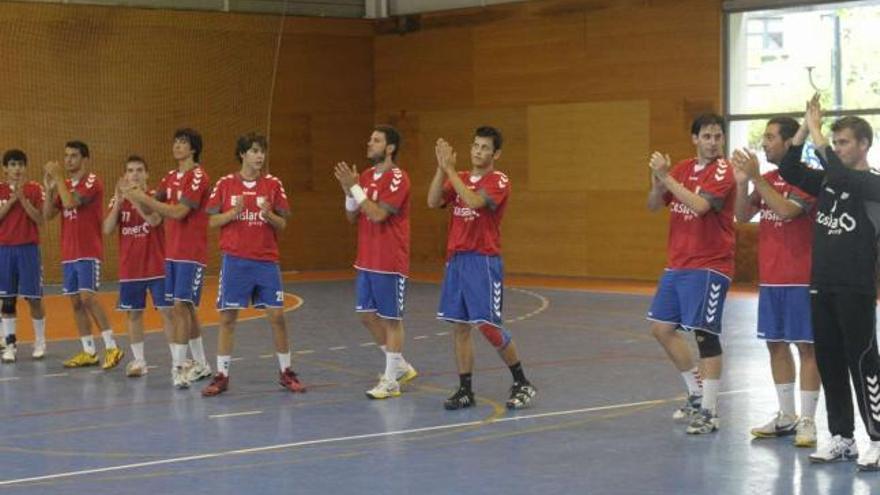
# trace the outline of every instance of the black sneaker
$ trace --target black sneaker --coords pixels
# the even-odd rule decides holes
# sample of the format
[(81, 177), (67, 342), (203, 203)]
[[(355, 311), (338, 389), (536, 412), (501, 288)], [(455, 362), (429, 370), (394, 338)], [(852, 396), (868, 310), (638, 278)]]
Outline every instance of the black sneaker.
[(536, 388), (531, 383), (527, 382), (514, 382), (510, 390), (509, 398), (506, 403), (506, 407), (509, 409), (519, 409), (528, 407), (536, 394)]
[(476, 405), (475, 397), (472, 391), (459, 388), (454, 394), (444, 401), (444, 408), (447, 410), (455, 410), (472, 407)]

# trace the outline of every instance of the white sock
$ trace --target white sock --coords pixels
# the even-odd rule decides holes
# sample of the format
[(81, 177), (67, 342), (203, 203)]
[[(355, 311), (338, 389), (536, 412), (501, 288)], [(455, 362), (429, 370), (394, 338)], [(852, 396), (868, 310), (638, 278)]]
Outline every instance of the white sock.
[(231, 364), (231, 355), (217, 355), (217, 371), (228, 377), (229, 375)]
[(172, 343), (168, 343), (169, 350), (171, 357), (172, 355), (172, 360), (174, 360), (175, 350), (174, 344)]
[(113, 336), (113, 332), (112, 329), (106, 329), (101, 332), (104, 344), (106, 349), (115, 349), (117, 346)]
[(794, 392), (796, 384), (792, 383), (775, 384), (779, 408), (785, 416), (792, 416), (796, 415), (795, 398)]
[(174, 343), (171, 344), (172, 350), (172, 362), (174, 367), (178, 367), (183, 366), (186, 360), (187, 344), (180, 344)]
[(386, 365), (384, 377), (387, 381), (396, 381), (397, 371), (405, 362), (402, 356), (402, 353), (394, 352), (388, 352), (386, 355)]
[(35, 335), (35, 342), (40, 343), (44, 343), (46, 339), (45, 334), (45, 319), (32, 319), (33, 326)]
[(385, 345), (380, 345), (379, 347), (384, 354), (387, 354), (387, 346)]
[(194, 360), (200, 364), (207, 365), (207, 361), (205, 355), (202, 338), (198, 337), (199, 338), (189, 339), (189, 348)]
[(695, 395), (699, 396), (703, 394), (703, 389), (699, 373), (699, 368), (695, 366), (690, 370), (681, 373), (682, 378), (684, 381), (689, 395)]
[(145, 361), (144, 352), (144, 345), (143, 341), (138, 343), (132, 343), (131, 346), (132, 353), (134, 356), (135, 360), (140, 361)]
[(720, 387), (720, 379), (703, 379), (703, 395), (701, 408), (709, 411), (714, 415), (716, 412), (718, 395)]
[(809, 390), (801, 390), (800, 396), (801, 400), (801, 417), (814, 419), (816, 409), (819, 399), (820, 391), (818, 390), (813, 391)]
[(84, 352), (93, 356), (97, 353), (95, 345), (94, 340), (91, 335), (87, 336), (80, 337), (81, 342)]
[(16, 334), (16, 325), (17, 319), (14, 317), (2, 317), (2, 324), (4, 335), (4, 337), (8, 337), (8, 336)]
[(289, 351), (285, 353), (276, 353), (278, 360), (280, 369), (282, 372), (291, 367), (291, 356)]

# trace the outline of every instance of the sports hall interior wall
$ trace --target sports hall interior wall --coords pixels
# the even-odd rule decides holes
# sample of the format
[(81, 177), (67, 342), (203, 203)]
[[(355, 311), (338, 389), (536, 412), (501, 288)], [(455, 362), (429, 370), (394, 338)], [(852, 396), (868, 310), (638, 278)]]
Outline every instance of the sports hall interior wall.
[[(151, 184), (174, 165), (170, 156), (171, 133), (184, 124), (200, 129), (205, 139), (204, 163), (213, 179), (235, 170), (234, 139), (250, 129), (270, 133), (270, 171), (285, 181), (294, 212), (281, 241), (283, 269), (337, 269), (351, 266), (356, 232), (344, 219), (341, 194), (331, 169), (341, 159), (364, 167), (364, 145), (373, 123), (390, 122), (402, 130), (404, 142), (399, 162), (412, 176), (412, 269), (435, 272), (442, 268), (447, 213), (428, 210), (424, 200), (434, 168), (433, 145), (438, 135), (450, 140), (458, 151), (460, 168), (468, 166), (472, 128), (485, 123), (502, 128), (507, 141), (498, 167), (512, 178), (513, 194), (502, 232), (507, 272), (645, 280), (656, 278), (665, 261), (666, 213), (652, 214), (644, 209), (649, 180), (646, 163), (649, 150), (659, 149), (678, 159), (693, 155), (687, 129), (694, 114), (721, 108), (721, 0), (548, 0), (420, 15), (417, 23), (288, 17), (284, 23), (274, 90), (272, 84), (279, 18), (271, 16), (0, 2), (0, 19), (7, 28), (0, 32), (4, 77), (0, 78), (0, 148), (21, 147), (30, 153), (30, 178), (39, 179), (44, 161), (61, 158), (65, 139), (81, 138), (92, 146), (93, 167), (104, 180), (108, 199), (128, 153), (142, 154), (151, 165)], [(57, 219), (42, 230), (46, 280), (60, 280)], [(753, 278), (753, 232), (743, 230), (738, 279)], [(115, 280), (117, 259), (115, 236), (107, 236), (103, 279)], [(219, 256), (212, 231), (210, 268), (216, 272)]]

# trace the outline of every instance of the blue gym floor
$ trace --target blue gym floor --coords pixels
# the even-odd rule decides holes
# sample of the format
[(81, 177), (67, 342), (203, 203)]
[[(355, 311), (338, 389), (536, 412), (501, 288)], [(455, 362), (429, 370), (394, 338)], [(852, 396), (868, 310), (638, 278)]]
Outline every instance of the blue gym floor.
[[(855, 463), (815, 466), (807, 461), (808, 450), (793, 448), (791, 439), (751, 440), (749, 428), (770, 419), (776, 408), (766, 349), (754, 336), (756, 301), (752, 296), (731, 296), (726, 307), (724, 340), (726, 360), (720, 407), (723, 428), (715, 435), (691, 437), (670, 416), (682, 399), (682, 381), (648, 331), (644, 316), (649, 296), (531, 288), (507, 288), (504, 310), (530, 380), (539, 388), (535, 404), (529, 409), (509, 413), (503, 406), (511, 380), (509, 371), (478, 333), (474, 383), (478, 404), (473, 410), (445, 411), (441, 402), (457, 385), (449, 326), (433, 319), (439, 292), (436, 284), (411, 283), (408, 290), (405, 356), (422, 373), (397, 400), (369, 401), (364, 394), (384, 368), (384, 358), (352, 311), (352, 281), (288, 283), (286, 289), (305, 300), (298, 310), (287, 313), (294, 347), (294, 367), (310, 390), (305, 394), (290, 394), (276, 385), (277, 368), (268, 328), (261, 319), (239, 323), (229, 392), (207, 400), (199, 395), (204, 381), (185, 391), (171, 388), (168, 349), (161, 333), (147, 335), (147, 359), (154, 367), (146, 378), (127, 379), (121, 366), (113, 371), (63, 369), (60, 360), (78, 349), (78, 341), (52, 342), (46, 360), (31, 361), (29, 345), (22, 345), (18, 363), (0, 368), (0, 492), (49, 494), (213, 494), (237, 493), (406, 494), (606, 494), (866, 494), (880, 487), (880, 473), (856, 473)], [(206, 349), (214, 366), (216, 327), (205, 330)], [(823, 404), (817, 415), (821, 441), (827, 438)], [(864, 430), (857, 429), (857, 439), (865, 449)]]

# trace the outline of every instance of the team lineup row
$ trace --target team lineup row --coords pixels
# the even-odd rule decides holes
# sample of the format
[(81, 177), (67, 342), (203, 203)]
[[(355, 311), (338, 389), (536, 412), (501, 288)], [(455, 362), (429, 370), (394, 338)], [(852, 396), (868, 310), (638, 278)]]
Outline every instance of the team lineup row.
[[(17, 353), (15, 301), (18, 296), (28, 301), (35, 330), (34, 359), (45, 356), (46, 344), (38, 226), (60, 215), (63, 293), (70, 298), (83, 350), (64, 361), (64, 367), (75, 368), (100, 364), (91, 324), (98, 327), (105, 347), (101, 368), (111, 370), (124, 358), (96, 293), (99, 287), (103, 234), (117, 233), (119, 244), (119, 290), (117, 310), (126, 311), (132, 358), (125, 366), (129, 377), (146, 375), (143, 314), (148, 294), (160, 313), (172, 358), (172, 385), (186, 389), (194, 381), (212, 378), (201, 394), (212, 397), (228, 390), (235, 328), (239, 310), (251, 306), (264, 309), (271, 329), (279, 366), (279, 385), (292, 392), (304, 392), (306, 388), (292, 368), (278, 250), (278, 232), (285, 229), (291, 206), (281, 180), (265, 172), (266, 137), (249, 133), (236, 140), (239, 169), (213, 183), (199, 160), (204, 145), (199, 132), (186, 127), (175, 132), (171, 152), (178, 166), (164, 175), (155, 189), (149, 189), (147, 161), (137, 155), (128, 157), (105, 214), (103, 182), (88, 168), (90, 150), (81, 140), (65, 143), (63, 165), (53, 161), (44, 165), (44, 184), (25, 180), (27, 157), (23, 150), (8, 150), (3, 157), (5, 181), (0, 184), (0, 295), (3, 299), (4, 362), (15, 362)], [(479, 329), (509, 367), (513, 380), (506, 406), (513, 409), (529, 406), (537, 391), (526, 377), (512, 337), (502, 324), (503, 274), (500, 245), (500, 226), (511, 188), (508, 177), (494, 168), (504, 142), (500, 130), (482, 126), (475, 131), (469, 171), (456, 171), (456, 155), (450, 144), (439, 138), (436, 145), (437, 169), (429, 188), (428, 203), (432, 208), (449, 207), (448, 256), (438, 318), (454, 324), (454, 344), (460, 386), (443, 404), (449, 410), (474, 406), (472, 328)], [(376, 126), (367, 142), (366, 157), (372, 166), (362, 172), (342, 161), (333, 170), (344, 192), (346, 217), (358, 226), (356, 312), (385, 355), (385, 368), (377, 385), (365, 393), (374, 400), (401, 396), (401, 385), (417, 377), (418, 371), (403, 358), (403, 318), (409, 262), (410, 231), (409, 218), (410, 186), (408, 174), (395, 164), (402, 138), (392, 126)], [(207, 228), (220, 228), (219, 244), (222, 255), (218, 296), (219, 326), (216, 371), (212, 371), (205, 354), (197, 314), (207, 260)]]

